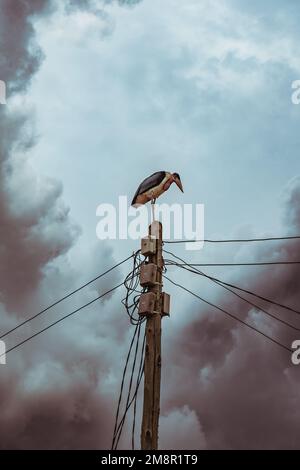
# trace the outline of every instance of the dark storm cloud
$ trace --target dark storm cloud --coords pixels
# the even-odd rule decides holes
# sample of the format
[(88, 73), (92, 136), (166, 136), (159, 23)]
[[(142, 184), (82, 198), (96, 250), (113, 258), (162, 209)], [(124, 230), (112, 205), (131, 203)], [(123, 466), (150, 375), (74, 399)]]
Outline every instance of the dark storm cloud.
[(129, 6), (127, 7), (133, 6), (141, 2), (143, 0), (68, 0), (67, 4), (66, 5), (67, 11), (69, 11), (73, 9), (78, 9), (85, 10), (89, 9), (96, 10), (99, 8), (102, 8), (110, 4), (118, 4), (121, 6)]
[[(37, 311), (37, 305), (45, 306), (67, 291), (74, 288), (115, 263), (112, 251), (106, 247), (90, 249), (84, 260), (84, 273), (79, 256), (70, 264), (66, 255), (78, 236), (79, 228), (72, 223), (69, 212), (62, 199), (63, 186), (61, 182), (36, 175), (32, 170), (27, 157), (36, 142), (33, 113), (15, 97), (26, 92), (44, 57), (35, 39), (34, 20), (38, 17), (49, 15), (55, 9), (55, 2), (48, 0), (2, 0), (0, 4), (0, 79), (7, 81), (8, 105), (0, 107), (0, 308), (1, 331), (5, 331), (23, 318)], [(124, 355), (127, 331), (124, 327), (125, 314), (118, 322), (114, 314), (120, 310), (118, 298), (118, 309), (114, 308), (115, 300), (108, 300), (98, 303), (78, 317), (76, 322), (64, 323), (65, 328), (54, 328), (7, 357), (7, 365), (1, 368), (0, 404), (0, 449), (49, 448), (96, 448), (109, 446), (115, 397), (109, 390), (108, 382), (115, 380), (113, 370), (119, 370), (119, 364), (113, 361)], [(48, 315), (41, 317), (13, 335), (6, 338), (8, 348), (65, 313), (90, 300), (119, 282), (121, 272), (115, 271), (105, 279), (96, 282), (69, 303), (60, 305)], [(72, 8), (92, 8), (92, 2), (71, 1)], [(114, 347), (114, 359), (110, 352)], [(113, 383), (114, 391), (118, 384)]]
[[(20, 106), (14, 109), (10, 103), (6, 106), (0, 106), (0, 128), (1, 132), (0, 153), (0, 230), (1, 249), (0, 254), (0, 274), (1, 296), (8, 307), (16, 307), (24, 295), (28, 294), (38, 283), (41, 278), (44, 266), (51, 260), (64, 253), (71, 247), (78, 231), (70, 222), (68, 210), (61, 201), (62, 186), (60, 182), (45, 180), (41, 181), (24, 162), (24, 157), (35, 143), (31, 111), (25, 112)], [(43, 55), (35, 40), (35, 33), (32, 24), (33, 17), (48, 14), (51, 10), (52, 4), (49, 0), (17, 1), (3, 0), (1, 4), (0, 25), (0, 35), (1, 51), (0, 68), (1, 78), (7, 82), (8, 98), (12, 98), (15, 93), (26, 91), (33, 76), (40, 66)]]
[[(110, 418), (109, 400), (104, 397), (100, 400), (95, 377), (89, 377), (89, 372), (83, 374), (82, 370), (90, 368), (90, 361), (69, 368), (65, 366), (60, 368), (56, 363), (45, 368), (48, 376), (42, 376), (43, 384), (38, 383), (39, 378), (32, 378), (33, 383), (22, 383), (18, 376), (11, 374), (10, 379), (6, 381), (2, 379), (2, 384), (0, 392), (1, 406), (6, 411), (1, 413), (0, 422), (1, 435), (0, 444), (0, 449), (65, 449), (96, 448), (101, 441), (108, 445), (109, 428)], [(36, 370), (36, 376), (43, 371)]]
[(43, 54), (35, 41), (34, 29), (31, 23), (32, 15), (37, 15), (46, 14), (51, 7), (52, 2), (49, 0), (3, 0), (1, 3), (0, 28), (0, 34), (1, 54), (0, 63), (1, 79), (7, 83), (8, 94), (26, 90), (30, 82), (31, 78), (38, 69), (40, 65)]
[[(166, 413), (187, 405), (196, 412), (204, 433), (208, 448), (231, 448), (235, 449), (250, 448), (283, 448), (298, 449), (300, 440), (299, 399), (296, 391), (300, 384), (299, 368), (291, 364), (290, 354), (253, 331), (218, 312), (210, 308), (203, 307), (199, 313), (199, 318), (184, 329), (169, 352), (168, 368), (172, 362), (172, 357), (176, 357), (176, 363), (170, 373), (170, 382), (165, 394), (166, 398)], [(300, 270), (298, 266), (280, 266), (256, 271), (255, 275), (242, 271), (232, 282), (277, 301), (299, 309), (300, 301)], [(267, 317), (231, 294), (217, 287), (219, 294), (216, 303), (251, 324), (290, 347), (293, 339), (300, 339), (300, 334)], [(287, 233), (298, 234), (300, 229), (300, 178), (295, 178), (289, 185), (284, 196), (284, 219)], [(249, 248), (256, 259), (274, 259), (299, 260), (299, 241), (284, 241), (272, 245), (268, 244)], [(258, 301), (261, 305), (299, 328), (300, 324), (298, 316), (276, 307), (272, 308)], [(188, 443), (182, 442), (183, 449)]]
[[(42, 180), (32, 173), (25, 178), (23, 173), (30, 171), (23, 162), (24, 156), (36, 144), (31, 112), (18, 108), (12, 111), (8, 107), (0, 106), (0, 130), (1, 134), (0, 151), (0, 234), (1, 240), (0, 263), (0, 280), (2, 297), (9, 307), (17, 307), (22, 298), (36, 286), (43, 276), (43, 269), (50, 261), (67, 252), (78, 235), (78, 229), (70, 222), (69, 211), (62, 202), (62, 186), (60, 182), (46, 179)], [(1, 2), (0, 29), (0, 40), (1, 48), (0, 67), (1, 79), (7, 82), (8, 98), (19, 92), (25, 92), (43, 60), (43, 54), (35, 39), (34, 20), (39, 16), (48, 15), (54, 11), (55, 3), (50, 0), (5, 0)], [(94, 2), (77, 0), (68, 2), (71, 9), (90, 9), (110, 2)], [(128, 5), (133, 2), (121, 2)]]

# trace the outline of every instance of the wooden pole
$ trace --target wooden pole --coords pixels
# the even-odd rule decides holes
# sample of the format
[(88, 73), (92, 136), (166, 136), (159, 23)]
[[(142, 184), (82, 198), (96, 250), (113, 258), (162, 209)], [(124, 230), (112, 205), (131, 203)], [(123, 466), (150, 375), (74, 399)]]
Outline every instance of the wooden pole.
[(148, 290), (156, 293), (155, 309), (155, 313), (147, 318), (146, 325), (146, 341), (144, 371), (144, 399), (141, 438), (141, 449), (146, 450), (154, 450), (158, 448), (158, 433), (160, 406), (161, 363), (161, 321), (162, 307), (161, 303), (163, 259), (162, 254), (162, 224), (157, 221), (153, 221), (149, 228), (149, 235), (156, 238), (156, 253), (149, 256), (149, 262), (157, 265), (157, 272), (156, 285)]

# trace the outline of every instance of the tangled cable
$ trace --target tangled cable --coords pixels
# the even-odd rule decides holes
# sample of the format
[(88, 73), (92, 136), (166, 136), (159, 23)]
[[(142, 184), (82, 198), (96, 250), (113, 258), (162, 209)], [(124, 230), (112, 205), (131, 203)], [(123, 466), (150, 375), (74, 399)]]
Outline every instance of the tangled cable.
[[(140, 268), (143, 262), (139, 250), (133, 254), (133, 265), (132, 269), (125, 279), (124, 284), (126, 291), (126, 295), (122, 302), (130, 319), (130, 323), (135, 326), (129, 349), (127, 355), (123, 372), (114, 427), (111, 450), (117, 450), (128, 412), (133, 404), (132, 440), (132, 448), (134, 451), (135, 445), (135, 427), (137, 404), (137, 399), (139, 387), (144, 373), (144, 363), (145, 343), (146, 337), (144, 333), (141, 347), (141, 336), (142, 325), (145, 321), (145, 317), (142, 317), (137, 314), (140, 295), (146, 290), (144, 289), (139, 289), (139, 282)], [(124, 393), (126, 378), (127, 380), (127, 391), (126, 398)], [(122, 416), (120, 418), (122, 403), (125, 403)]]
[(141, 317), (137, 314), (140, 295), (147, 290), (144, 288), (140, 289), (138, 288), (139, 284), (140, 268), (144, 261), (141, 256), (139, 249), (133, 256), (133, 266), (131, 271), (126, 277), (124, 281), (124, 286), (126, 290), (126, 295), (122, 302), (130, 319), (131, 325), (136, 325), (144, 322), (146, 318)]

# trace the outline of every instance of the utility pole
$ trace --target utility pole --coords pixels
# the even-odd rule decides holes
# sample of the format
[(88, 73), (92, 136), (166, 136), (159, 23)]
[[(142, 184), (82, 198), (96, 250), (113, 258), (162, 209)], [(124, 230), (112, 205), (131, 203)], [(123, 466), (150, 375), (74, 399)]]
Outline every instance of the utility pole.
[(160, 405), (161, 363), (161, 324), (162, 316), (169, 315), (169, 296), (162, 292), (162, 271), (164, 263), (162, 253), (162, 224), (155, 220), (149, 227), (149, 236), (142, 240), (142, 254), (148, 256), (148, 261), (141, 272), (141, 285), (148, 287), (147, 293), (141, 295), (139, 310), (140, 315), (146, 315), (146, 340), (144, 370), (144, 394), (143, 411), (141, 435), (141, 449), (146, 450), (154, 450), (158, 448), (158, 433)]

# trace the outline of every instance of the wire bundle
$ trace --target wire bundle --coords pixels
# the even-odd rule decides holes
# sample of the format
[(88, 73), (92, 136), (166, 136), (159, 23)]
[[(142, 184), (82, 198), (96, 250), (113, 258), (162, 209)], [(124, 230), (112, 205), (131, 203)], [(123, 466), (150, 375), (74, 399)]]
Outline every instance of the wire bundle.
[[(135, 447), (134, 439), (135, 433), (135, 427), (137, 403), (137, 399), (139, 388), (144, 372), (145, 335), (144, 335), (141, 348), (140, 344), (142, 324), (140, 321), (135, 327), (134, 332), (126, 359), (125, 366), (123, 370), (122, 378), (114, 427), (111, 450), (116, 450), (118, 446), (128, 412), (133, 404), (134, 405), (133, 412), (132, 435), (132, 451)], [(132, 359), (132, 363), (130, 373), (128, 380), (127, 394), (126, 395), (124, 410), (121, 418), (119, 418), (122, 404), (126, 377), (129, 367), (130, 359)], [(133, 383), (135, 380), (135, 385), (133, 388)], [(139, 363), (138, 367), (136, 369), (137, 363)]]
[[(133, 254), (133, 265), (132, 269), (126, 277), (124, 281), (124, 286), (126, 290), (126, 295), (122, 302), (130, 319), (130, 323), (135, 326), (134, 332), (126, 359), (123, 371), (119, 396), (112, 441), (112, 450), (116, 450), (118, 446), (123, 429), (127, 414), (132, 405), (134, 406), (133, 411), (132, 436), (132, 450), (135, 446), (134, 439), (137, 402), (137, 397), (139, 388), (144, 372), (145, 332), (141, 348), (140, 344), (142, 323), (143, 324), (147, 318), (137, 315), (140, 295), (147, 289), (138, 289), (139, 284), (140, 268), (144, 261), (140, 254), (140, 249)], [(123, 398), (124, 399), (123, 395), (127, 373), (129, 373), (128, 381), (128, 385), (123, 414), (119, 419)], [(129, 371), (130, 360), (132, 361), (131, 367)], [(136, 370), (137, 361), (139, 364)], [(135, 380), (135, 386), (132, 385)]]
[(138, 288), (139, 284), (140, 269), (143, 262), (141, 257), (140, 250), (139, 250), (133, 254), (133, 265), (132, 269), (125, 279), (123, 284), (126, 290), (126, 295), (122, 302), (124, 306), (129, 317), (130, 321), (132, 325), (136, 325), (141, 323), (145, 321), (145, 318), (141, 317), (137, 314), (140, 295), (146, 290), (145, 288), (141, 289)]

